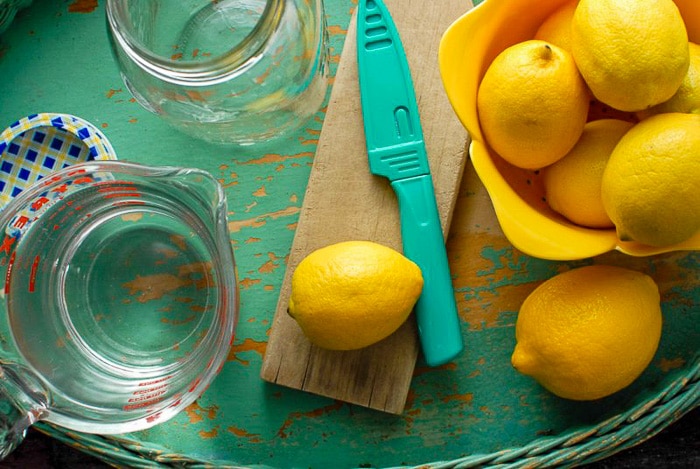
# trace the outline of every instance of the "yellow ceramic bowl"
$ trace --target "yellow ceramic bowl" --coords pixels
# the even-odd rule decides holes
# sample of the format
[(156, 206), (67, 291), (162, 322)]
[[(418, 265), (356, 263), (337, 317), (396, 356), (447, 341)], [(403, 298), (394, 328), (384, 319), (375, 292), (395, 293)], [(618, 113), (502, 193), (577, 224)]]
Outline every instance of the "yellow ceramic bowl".
[[(501, 227), (509, 241), (519, 250), (536, 257), (555, 260), (571, 260), (591, 257), (615, 249), (631, 255), (644, 256), (671, 251), (700, 249), (700, 233), (683, 243), (662, 248), (658, 248), (619, 240), (614, 230), (592, 229), (575, 225), (550, 209), (544, 198), (544, 188), (538, 172), (519, 169), (504, 161), (489, 148), (480, 129), (476, 104), (477, 90), (484, 73), (494, 58), (507, 47), (524, 40), (531, 39), (544, 19), (568, 0), (487, 0), (453, 23), (444, 34), (439, 48), (439, 66), (448, 97), (457, 115), (471, 135), (470, 156), (476, 171), (488, 191)], [(689, 38), (695, 42), (700, 40), (700, 0), (675, 0), (688, 24)]]

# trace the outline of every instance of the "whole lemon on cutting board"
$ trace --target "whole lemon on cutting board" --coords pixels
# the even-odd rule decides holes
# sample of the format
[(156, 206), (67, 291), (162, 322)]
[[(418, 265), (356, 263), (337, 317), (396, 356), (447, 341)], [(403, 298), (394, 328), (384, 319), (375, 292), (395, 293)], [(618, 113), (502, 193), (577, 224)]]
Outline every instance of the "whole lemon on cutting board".
[(621, 138), (610, 157), (603, 175), (601, 190), (604, 207), (616, 227), (619, 238), (623, 241), (634, 241), (653, 246), (666, 246), (682, 242), (690, 238), (700, 230), (700, 114), (666, 113), (650, 117), (637, 124)]
[(523, 302), (516, 321), (516, 345), (510, 361), (516, 370), (535, 379), (548, 390), (561, 397), (574, 400), (593, 400), (608, 396), (626, 387), (639, 377), (652, 360), (660, 341), (662, 322), (659, 290), (653, 279), (643, 273), (624, 268), (605, 265), (592, 265), (568, 271), (553, 277), (538, 286)]
[(366, 347), (387, 337), (395, 331), (406, 321), (422, 291), (423, 279), (420, 268), (413, 262), (394, 249), (369, 241), (347, 241), (330, 245), (313, 251), (298, 264), (292, 276), (288, 313), (298, 324), (310, 342), (322, 348), (334, 350), (351, 350)]
[(613, 224), (604, 207), (601, 192), (603, 174), (610, 155), (621, 138), (634, 125), (630, 122), (614, 119), (602, 119), (587, 123), (579, 140), (571, 151), (560, 160), (542, 170), (546, 199), (551, 208), (576, 224), (594, 228), (612, 228)]
[(640, 111), (670, 99), (678, 89), (686, 74), (689, 66), (688, 36), (682, 16), (672, 0), (580, 0), (572, 20), (571, 35), (572, 54), (580, 71), (594, 96), (601, 101), (621, 111)]
[(589, 94), (570, 53), (545, 41), (531, 40), (513, 45), (501, 52), (488, 67), (477, 92), (477, 107), (481, 128), (487, 141), (494, 151), (511, 164), (526, 169), (537, 169), (549, 165), (564, 156), (574, 145), (580, 136), (587, 118)]

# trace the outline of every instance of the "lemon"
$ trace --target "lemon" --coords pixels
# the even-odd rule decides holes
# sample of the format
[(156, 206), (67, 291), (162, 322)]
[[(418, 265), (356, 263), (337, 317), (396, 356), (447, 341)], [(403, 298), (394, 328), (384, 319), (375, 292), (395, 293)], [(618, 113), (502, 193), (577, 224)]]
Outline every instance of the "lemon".
[(521, 168), (534, 169), (547, 166), (565, 155), (574, 145), (580, 136), (587, 117), (589, 94), (570, 53), (556, 46), (540, 40), (529, 40), (514, 45), (501, 52), (489, 66), (481, 82), (477, 95), (477, 107), (480, 124), (486, 140), (493, 150), (510, 163)]
[(531, 376), (547, 389), (560, 397), (576, 400), (592, 400), (602, 398), (621, 390), (637, 379), (650, 363), (657, 349), (661, 334), (662, 321), (659, 290), (653, 279), (643, 273), (624, 268), (605, 265), (592, 265), (568, 271), (550, 278), (530, 293), (521, 306), (516, 323), (516, 346), (511, 358), (512, 365), (521, 373)]
[(572, 52), (578, 67), (594, 96), (601, 101), (621, 111), (638, 111), (658, 104), (671, 98), (681, 85), (689, 66), (688, 36), (682, 17), (672, 0), (580, 0), (572, 20), (571, 35)]
[(555, 45), (571, 53), (571, 24), (578, 0), (574, 0), (566, 3), (560, 7), (547, 17), (543, 23), (539, 27), (535, 34), (534, 39), (543, 40)]
[(669, 100), (655, 106), (648, 111), (651, 114), (670, 112), (676, 112), (700, 114), (700, 45), (693, 43), (689, 43), (690, 57), (690, 65), (686, 75), (678, 90)]
[(620, 139), (633, 125), (629, 122), (613, 119), (602, 119), (586, 124), (581, 137), (572, 150), (560, 160), (543, 170), (543, 176), (546, 198), (551, 208), (576, 224), (593, 228), (612, 228), (613, 224), (604, 208), (601, 193), (602, 176), (611, 153)]
[(688, 239), (700, 230), (700, 114), (666, 113), (650, 117), (637, 124), (624, 135), (615, 148), (604, 171), (601, 189), (604, 206), (616, 227), (619, 238), (624, 241), (634, 241), (653, 246), (662, 247), (672, 245)]
[(400, 253), (388, 247), (370, 241), (346, 241), (321, 248), (312, 252), (301, 261), (292, 275), (291, 290), (288, 312), (297, 322), (310, 342), (320, 347), (333, 350), (349, 350), (363, 348), (379, 341), (390, 335), (406, 321), (422, 290), (423, 278), (419, 267)]

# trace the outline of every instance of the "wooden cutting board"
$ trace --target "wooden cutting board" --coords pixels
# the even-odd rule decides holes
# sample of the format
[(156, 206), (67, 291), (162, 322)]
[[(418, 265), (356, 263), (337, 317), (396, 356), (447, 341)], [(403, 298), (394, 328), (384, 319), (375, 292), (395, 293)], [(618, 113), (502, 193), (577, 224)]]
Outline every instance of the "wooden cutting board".
[[(312, 251), (324, 246), (345, 240), (370, 240), (401, 250), (400, 222), (397, 201), (388, 181), (369, 172), (361, 110), (356, 57), (355, 15), (352, 16), (302, 207), (262, 366), (261, 377), (266, 381), (371, 408), (397, 414), (403, 412), (419, 350), (416, 324), (413, 316), (390, 337), (368, 348), (347, 352), (329, 351), (310, 345), (295, 321), (287, 315), (291, 276), (298, 263)], [(436, 4), (427, 0), (385, 0), (401, 36), (412, 74), (444, 233), (448, 231), (467, 155), (468, 135), (457, 119), (444, 93), (438, 67), (438, 49), (440, 38), (449, 25), (473, 5), (462, 0), (444, 0)]]

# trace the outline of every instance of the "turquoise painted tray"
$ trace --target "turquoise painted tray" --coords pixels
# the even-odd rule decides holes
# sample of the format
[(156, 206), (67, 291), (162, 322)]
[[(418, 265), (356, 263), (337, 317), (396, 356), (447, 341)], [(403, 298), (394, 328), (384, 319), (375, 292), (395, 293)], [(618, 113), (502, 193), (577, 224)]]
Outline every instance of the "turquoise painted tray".
[[(155, 164), (185, 164), (211, 171), (226, 188), (230, 208), (229, 227), (239, 270), (242, 310), (237, 337), (221, 375), (197, 402), (171, 421), (144, 432), (115, 436), (90, 435), (70, 432), (45, 424), (37, 425), (41, 431), (115, 465), (130, 467), (393, 467), (416, 466), (436, 468), (573, 466), (597, 460), (648, 439), (700, 403), (700, 282), (698, 278), (699, 253), (680, 253), (637, 259), (613, 253), (589, 260), (569, 263), (543, 261), (523, 255), (511, 247), (498, 228), (484, 192), (471, 167), (467, 167), (448, 245), (468, 351), (452, 364), (430, 369), (418, 362), (404, 414), (394, 416), (266, 383), (258, 378), (266, 341), (324, 115), (322, 110), (306, 129), (271, 148), (236, 151), (205, 145), (173, 131), (134, 102), (122, 84), (108, 48), (102, 5), (92, 7), (90, 2), (36, 0), (31, 7), (20, 12), (0, 41), (0, 128), (19, 118), (37, 112), (61, 112), (77, 115), (97, 125), (111, 141), (120, 159)], [(662, 287), (665, 324), (660, 349), (647, 371), (629, 388), (597, 402), (577, 403), (557, 398), (511, 368), (509, 358), (515, 342), (513, 328), (520, 301), (541, 281), (566, 268), (590, 263), (625, 264), (652, 274)], [(333, 64), (337, 63), (354, 3), (350, 0), (326, 0)]]

